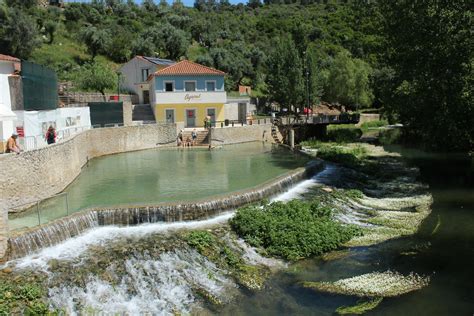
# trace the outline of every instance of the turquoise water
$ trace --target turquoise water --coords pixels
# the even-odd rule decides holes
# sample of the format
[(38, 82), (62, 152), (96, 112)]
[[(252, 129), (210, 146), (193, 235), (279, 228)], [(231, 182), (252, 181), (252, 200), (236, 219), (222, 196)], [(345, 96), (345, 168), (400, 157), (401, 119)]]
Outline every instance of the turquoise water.
[[(35, 208), (19, 217), (10, 219), (10, 229), (18, 229), (37, 225), (86, 208), (95, 207), (125, 206), (196, 200), (254, 187), (298, 167), (305, 165), (307, 158), (284, 149), (263, 143), (247, 143), (245, 144), (224, 146), (210, 151), (206, 149), (157, 149), (126, 153), (102, 157), (91, 160), (81, 173), (64, 191), (68, 193), (40, 203), (40, 220)], [(69, 212), (66, 207), (66, 197), (69, 205)]]

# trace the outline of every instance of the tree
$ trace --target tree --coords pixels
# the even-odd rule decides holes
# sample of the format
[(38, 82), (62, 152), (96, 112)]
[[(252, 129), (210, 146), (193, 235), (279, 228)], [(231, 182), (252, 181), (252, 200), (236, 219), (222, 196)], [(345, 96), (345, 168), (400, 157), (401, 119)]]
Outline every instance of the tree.
[(367, 107), (371, 104), (373, 97), (372, 92), (369, 86), (369, 77), (371, 73), (371, 69), (368, 64), (359, 59), (353, 59), (348, 51), (342, 51), (336, 55), (332, 64), (328, 69), (329, 73), (325, 87), (325, 96), (328, 101), (334, 102), (338, 102), (342, 104), (352, 106), (356, 108), (362, 105)]
[(154, 41), (156, 47), (160, 47), (165, 53), (167, 57), (171, 59), (176, 60), (180, 57), (185, 55), (189, 43), (187, 39), (186, 33), (182, 30), (175, 27), (168, 23), (165, 23), (156, 28), (157, 35), (155, 43)]
[(251, 8), (255, 9), (261, 7), (262, 5), (261, 1), (259, 0), (249, 0), (247, 5)]
[(10, 7), (14, 7), (14, 6), (22, 8), (31, 8), (38, 5), (38, 0), (5, 0), (6, 4)]
[(106, 100), (105, 91), (108, 89), (116, 89), (116, 79), (117, 77), (114, 71), (107, 65), (103, 63), (97, 62), (91, 62), (81, 67), (80, 72), (79, 70), (77, 80), (81, 89), (88, 91), (99, 91), (103, 96), (105, 102)]
[(474, 107), (472, 87), (474, 78), (473, 71), (474, 63), (472, 29), (472, 7), (470, 1), (443, 1), (425, 0), (407, 3), (401, 0), (381, 0), (380, 11), (383, 16), (383, 31), (385, 38), (382, 58), (383, 64), (391, 70), (391, 78), (385, 80), (384, 107), (390, 113), (397, 116), (404, 127), (405, 136), (418, 140), (433, 148), (445, 150), (461, 150), (468, 151), (474, 149)]
[(87, 26), (81, 31), (80, 35), (82, 40), (87, 47), (93, 59), (97, 56), (98, 53), (105, 53), (111, 42), (111, 35), (108, 30), (103, 29), (99, 29), (93, 26)]
[(29, 57), (35, 48), (40, 45), (39, 34), (34, 21), (22, 10), (15, 8), (4, 8), (2, 14), (4, 16), (0, 20), (0, 53), (6, 54), (25, 59)]
[(277, 40), (275, 44), (275, 48), (267, 60), (268, 73), (266, 82), (268, 87), (268, 93), (271, 99), (277, 102), (282, 106), (296, 112), (296, 109), (301, 107), (304, 94), (304, 86), (302, 74), (302, 63), (293, 41), (290, 37), (284, 37)]

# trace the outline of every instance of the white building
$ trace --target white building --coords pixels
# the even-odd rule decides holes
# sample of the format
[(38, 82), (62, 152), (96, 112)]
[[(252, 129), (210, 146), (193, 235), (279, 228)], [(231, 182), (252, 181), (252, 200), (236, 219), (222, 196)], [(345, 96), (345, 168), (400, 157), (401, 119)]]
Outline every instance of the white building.
[[(66, 138), (91, 127), (89, 107), (79, 107), (57, 108), (57, 90), (55, 83), (50, 84), (46, 89), (48, 93), (52, 97), (50, 106), (46, 107), (41, 97), (31, 103), (31, 95), (28, 91), (44, 89), (44, 79), (40, 74), (44, 72), (49, 72), (56, 83), (54, 72), (38, 65), (26, 62), (26, 67), (23, 71), (28, 73), (26, 79), (21, 78), (22, 62), (18, 59), (10, 56), (0, 55), (0, 153), (4, 151), (6, 142), (13, 133), (18, 134), (20, 146), (24, 151), (48, 145), (44, 137), (49, 126), (55, 126), (59, 139)], [(31, 67), (35, 67), (41, 71), (39, 76), (32, 78)], [(24, 89), (28, 82), (30, 90)]]
[(175, 62), (170, 60), (143, 56), (135, 56), (135, 57), (123, 65), (119, 70), (122, 76), (121, 84), (120, 85), (122, 90), (126, 90), (137, 95), (139, 99), (139, 104), (150, 104), (150, 88), (148, 80), (149, 75), (153, 74), (158, 71), (171, 65), (175, 64)]
[(6, 142), (15, 130), (15, 126), (14, 124), (17, 118), (15, 114), (12, 110), (12, 104), (11, 99), (9, 79), (15, 72), (19, 71), (20, 64), (20, 60), (16, 58), (9, 56), (0, 54), (0, 152), (3, 152), (3, 149)]

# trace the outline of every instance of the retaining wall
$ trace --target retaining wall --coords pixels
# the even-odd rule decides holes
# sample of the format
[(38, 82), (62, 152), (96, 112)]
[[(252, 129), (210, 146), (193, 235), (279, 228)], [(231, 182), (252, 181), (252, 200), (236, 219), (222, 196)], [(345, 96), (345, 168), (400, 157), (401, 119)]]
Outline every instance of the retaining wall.
[(272, 123), (267, 123), (269, 124), (251, 125), (230, 127), (218, 128), (212, 128), (212, 141), (213, 145), (224, 144), (234, 144), (255, 141), (275, 142), (274, 141), (271, 134)]

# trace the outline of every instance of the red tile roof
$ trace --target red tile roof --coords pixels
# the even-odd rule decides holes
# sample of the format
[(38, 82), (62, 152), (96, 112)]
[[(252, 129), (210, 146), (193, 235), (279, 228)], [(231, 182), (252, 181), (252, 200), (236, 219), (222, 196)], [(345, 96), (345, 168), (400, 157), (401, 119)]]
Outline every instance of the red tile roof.
[(187, 60), (183, 60), (173, 65), (167, 67), (156, 72), (155, 71), (155, 76), (168, 75), (225, 75), (225, 73), (219, 70), (201, 65)]
[(0, 54), (0, 60), (3, 61), (20, 62), (20, 59), (10, 56), (6, 55)]

